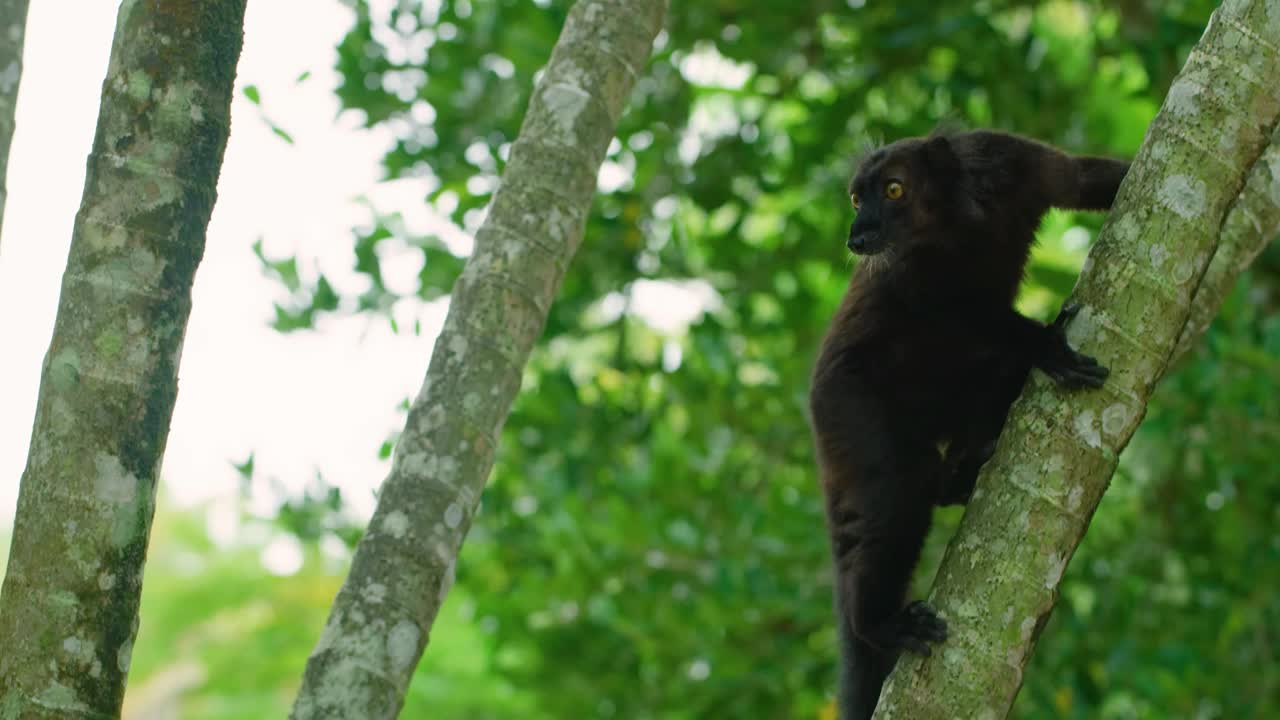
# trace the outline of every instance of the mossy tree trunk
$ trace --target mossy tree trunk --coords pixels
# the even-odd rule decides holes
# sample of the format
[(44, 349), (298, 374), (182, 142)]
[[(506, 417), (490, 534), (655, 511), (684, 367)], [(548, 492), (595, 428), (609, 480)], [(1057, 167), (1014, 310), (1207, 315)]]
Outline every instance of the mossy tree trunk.
[(110, 718), (119, 716), (138, 618), (139, 597), (158, 474), (175, 397), (180, 349), (191, 305), (191, 280), (201, 257), (229, 126), (230, 99), (241, 43), (245, 0), (126, 0), (121, 4), (80, 211), (77, 215), (51, 344), (45, 359), (27, 465), (23, 473), (8, 569), (0, 596), (0, 718)]
[(521, 382), (522, 372), (564, 274), (581, 241), (600, 166), (633, 85), (645, 65), (665, 13), (665, 0), (580, 0), (570, 12), (549, 63), (537, 85), (487, 218), (476, 236), (475, 249), (453, 289), (448, 314), (433, 351), (424, 383), (410, 410), (374, 514), (307, 667), (292, 718), (393, 718), (400, 712), (406, 690), (453, 576), (456, 559), (494, 460), (495, 446)]
[(1037, 373), (1014, 407), (994, 458), (989, 462), (938, 573), (930, 599), (950, 624), (950, 638), (928, 660), (904, 659), (889, 678), (875, 717), (882, 719), (1004, 718), (1012, 705), (1036, 639), (1056, 601), (1059, 583), (1116, 466), (1117, 458), (1144, 415), (1147, 401), (1185, 331), (1189, 343), (1204, 327), (1246, 258), (1274, 235), (1280, 215), (1280, 149), (1272, 145), (1280, 108), (1280, 8), (1278, 0), (1226, 0), (1213, 16), (1154, 121), (1072, 296), (1085, 307), (1067, 331), (1073, 345), (1105, 362), (1113, 371), (1103, 390), (1065, 394)]
[(1252, 167), (1244, 188), (1223, 223), (1215, 252), (1195, 295), (1188, 320), (1178, 341), (1171, 364), (1176, 363), (1192, 348), (1212, 322), (1240, 275), (1280, 233), (1280, 132), (1273, 132), (1270, 144)]
[(3, 229), (4, 212), (7, 199), (7, 186), (6, 181), (9, 151), (15, 127), (15, 116), (17, 97), (22, 71), (22, 61), (28, 4), (28, 0), (0, 0), (0, 230)]

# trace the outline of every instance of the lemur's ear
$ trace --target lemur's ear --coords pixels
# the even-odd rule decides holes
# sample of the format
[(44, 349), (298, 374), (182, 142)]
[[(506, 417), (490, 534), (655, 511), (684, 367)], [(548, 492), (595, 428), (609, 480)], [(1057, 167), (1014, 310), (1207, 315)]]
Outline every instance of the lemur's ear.
[(923, 151), (926, 164), (929, 169), (930, 179), (944, 197), (950, 199), (955, 209), (962, 218), (975, 222), (981, 222), (985, 217), (985, 213), (977, 198), (972, 179), (954, 145), (953, 139), (946, 133), (938, 133), (928, 137), (923, 147)]
[(962, 168), (959, 159), (955, 152), (949, 137), (942, 134), (936, 134), (928, 137), (924, 145), (924, 151), (927, 163), (931, 170), (943, 172), (959, 172)]

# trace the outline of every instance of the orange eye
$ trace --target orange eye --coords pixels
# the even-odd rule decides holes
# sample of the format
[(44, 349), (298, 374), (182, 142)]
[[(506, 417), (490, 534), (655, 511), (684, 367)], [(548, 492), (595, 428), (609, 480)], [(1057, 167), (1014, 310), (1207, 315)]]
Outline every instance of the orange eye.
[(861, 200), (858, 195), (855, 193), (850, 195), (851, 204), (855, 211), (860, 209), (861, 204)]
[(892, 181), (885, 186), (885, 197), (891, 200), (899, 200), (904, 194), (904, 187), (900, 182)]

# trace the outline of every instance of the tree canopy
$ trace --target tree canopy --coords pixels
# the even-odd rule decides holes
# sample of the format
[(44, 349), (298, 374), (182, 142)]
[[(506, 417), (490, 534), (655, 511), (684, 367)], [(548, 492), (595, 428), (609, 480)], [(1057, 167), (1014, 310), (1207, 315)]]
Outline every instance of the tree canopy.
[[(1016, 130), (1077, 151), (1131, 156), (1215, 4), (1206, 0), (1161, 2), (903, 0), (897, 3), (674, 2), (649, 69), (640, 79), (601, 173), (599, 195), (502, 438), (494, 473), (457, 569), (455, 622), (473, 629), (496, 686), (519, 688), (520, 718), (820, 717), (829, 711), (836, 667), (828, 552), (804, 406), (813, 352), (850, 274), (843, 238), (852, 213), (844, 194), (852, 157), (866, 141), (924, 133), (946, 121)], [(1228, 298), (1221, 320), (1158, 391), (1066, 579), (1014, 710), (1018, 718), (1255, 717), (1277, 709), (1280, 616), (1264, 578), (1276, 568), (1280, 402), (1280, 260), (1273, 250)], [(572, 3), (563, 0), (376, 4), (358, 1), (354, 26), (338, 49), (342, 104), (399, 138), (383, 159), (387, 179), (426, 177), (431, 205), (466, 231), (478, 228), (535, 83)], [(353, 233), (353, 265), (371, 281), (360, 296), (340, 296), (327, 281), (300, 285), (276, 313), (280, 330), (304, 329), (325, 313), (388, 314), (397, 297), (381, 280), (380, 242), (407, 241), (424, 254), (418, 298), (446, 295), (463, 262), (440, 237), (410, 237), (392, 215)], [(1055, 212), (1044, 224), (1019, 307), (1048, 318), (1072, 286), (1099, 218)], [(404, 714), (446, 695), (455, 717), (514, 717), (509, 692), (446, 692), (429, 651)], [(923, 588), (960, 511), (942, 512), (916, 584)]]

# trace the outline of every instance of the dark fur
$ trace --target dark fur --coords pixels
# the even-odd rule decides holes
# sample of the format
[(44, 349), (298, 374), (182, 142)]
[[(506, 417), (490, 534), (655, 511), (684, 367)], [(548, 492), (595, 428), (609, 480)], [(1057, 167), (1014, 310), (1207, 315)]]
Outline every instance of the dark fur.
[[(839, 703), (843, 720), (870, 719), (886, 676), (902, 649), (927, 655), (931, 644), (945, 640), (946, 624), (923, 602), (905, 603), (909, 582), (930, 523), (933, 506), (967, 501), (980, 468), (993, 451), (1007, 413), (1034, 365), (1068, 388), (1101, 386), (1107, 370), (1068, 346), (1062, 328), (1076, 310), (1068, 306), (1051, 326), (1020, 316), (1012, 307), (1038, 224), (1049, 207), (1108, 210), (1130, 164), (1112, 159), (1069, 156), (1045, 144), (998, 132), (974, 131), (900, 140), (867, 155), (850, 186), (863, 202), (850, 232), (849, 246), (864, 254), (822, 346), (813, 377), (810, 404), (836, 572), (836, 595), (843, 662)], [(887, 199), (884, 186), (894, 179), (906, 188), (900, 200)]]

